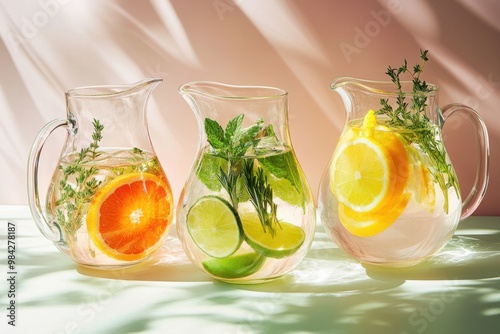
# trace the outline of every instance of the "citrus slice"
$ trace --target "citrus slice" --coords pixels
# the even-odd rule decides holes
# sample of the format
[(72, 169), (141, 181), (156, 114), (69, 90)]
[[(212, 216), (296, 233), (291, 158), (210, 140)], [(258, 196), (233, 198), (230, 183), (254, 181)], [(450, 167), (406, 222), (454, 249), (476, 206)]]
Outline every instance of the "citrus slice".
[(394, 223), (404, 210), (406, 207), (411, 197), (411, 194), (405, 192), (398, 203), (389, 203), (379, 211), (368, 213), (360, 213), (353, 210), (339, 202), (338, 211), (339, 219), (344, 227), (352, 234), (361, 237), (370, 237), (382, 232)]
[(391, 175), (395, 182), (392, 194), (392, 198), (399, 198), (405, 189), (412, 170), (410, 162), (410, 157), (408, 153), (408, 146), (405, 145), (400, 134), (383, 125), (376, 125), (373, 137), (376, 140), (387, 150), (395, 166), (395, 173)]
[(171, 190), (169, 184), (161, 178), (155, 175), (147, 173), (129, 173), (115, 178), (98, 191), (88, 209), (86, 220), (89, 236), (98, 249), (112, 258), (120, 260), (131, 261), (141, 259), (147, 256), (159, 247), (164, 238), (166, 230), (172, 219), (173, 209), (173, 203)]
[(231, 205), (225, 199), (215, 196), (204, 196), (197, 200), (189, 210), (187, 214), (186, 222), (188, 231), (193, 241), (203, 252), (212, 257), (217, 258), (223, 258), (232, 255), (240, 246), (243, 240), (243, 235), (240, 220), (238, 215)]
[(361, 136), (346, 142), (337, 149), (332, 160), (330, 175), (330, 186), (338, 201), (358, 212), (367, 212), (379, 209), (389, 201), (394, 190), (396, 169), (389, 152), (386, 148), (377, 141), (371, 138)]
[(418, 190), (416, 198), (418, 203), (420, 203), (425, 210), (432, 214), (434, 210), (436, 202), (435, 185), (431, 173), (427, 167), (421, 163), (418, 166), (417, 170), (419, 174), (419, 178)]
[(255, 251), (268, 257), (277, 258), (283, 258), (291, 255), (297, 251), (302, 245), (305, 239), (305, 234), (302, 228), (289, 223), (280, 221), (279, 225), (275, 227), (275, 234), (273, 235), (269, 232), (265, 232), (258, 216), (256, 213), (246, 213), (241, 216), (241, 220), (245, 236), (246, 241)]
[(213, 258), (201, 263), (207, 272), (217, 277), (224, 278), (240, 278), (250, 276), (259, 270), (262, 266), (266, 258), (259, 254), (254, 252), (243, 254), (230, 256), (225, 258)]

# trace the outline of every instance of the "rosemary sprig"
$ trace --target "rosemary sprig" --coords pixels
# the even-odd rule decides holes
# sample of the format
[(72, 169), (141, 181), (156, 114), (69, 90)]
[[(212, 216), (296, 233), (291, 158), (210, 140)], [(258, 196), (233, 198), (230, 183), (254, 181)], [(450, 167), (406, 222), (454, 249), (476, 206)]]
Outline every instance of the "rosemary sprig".
[[(87, 206), (90, 200), (95, 194), (101, 182), (92, 177), (98, 173), (98, 169), (94, 167), (87, 168), (82, 165), (97, 158), (101, 154), (98, 150), (104, 127), (96, 118), (93, 122), (94, 131), (92, 135), (92, 141), (89, 147), (81, 149), (77, 156), (76, 160), (66, 167), (59, 165), (58, 169), (62, 172), (63, 176), (59, 183), (60, 196), (55, 204), (58, 208), (56, 212), (56, 218), (59, 224), (65, 228), (69, 235), (73, 235), (81, 226), (81, 222)], [(70, 177), (76, 181), (74, 185), (69, 182)]]
[[(408, 69), (406, 58), (403, 65), (396, 69), (389, 66), (386, 73), (390, 77), (392, 82), (396, 85), (397, 93), (397, 108), (395, 109), (390, 105), (388, 99), (381, 99), (380, 101), (382, 108), (376, 111), (376, 114), (385, 115), (389, 117), (388, 125), (411, 131), (403, 131), (402, 135), (408, 143), (417, 143), (430, 159), (430, 165), (433, 166), (430, 170), (434, 180), (440, 187), (443, 192), (444, 198), (444, 209), (447, 214), (449, 205), (448, 193), (448, 189), (453, 187), (458, 195), (459, 191), (458, 182), (451, 166), (446, 159), (446, 153), (444, 145), (437, 133), (437, 128), (427, 114), (427, 93), (431, 92), (432, 90), (425, 81), (420, 80), (420, 76), (428, 59), (427, 55), (428, 50), (420, 51), (421, 64), (415, 64), (412, 71)], [(406, 100), (406, 95), (402, 90), (400, 79), (400, 75), (407, 73), (412, 77), (412, 97), (409, 110)]]
[(239, 201), (238, 196), (237, 189), (237, 185), (240, 174), (239, 169), (236, 165), (235, 161), (232, 159), (229, 164), (229, 167), (227, 172), (221, 167), (217, 176), (217, 178), (222, 186), (227, 192), (230, 198), (232, 206), (237, 210)]
[(250, 196), (250, 200), (256, 210), (265, 233), (269, 232), (273, 238), (275, 236), (275, 227), (280, 225), (277, 217), (277, 206), (273, 200), (273, 191), (267, 181), (267, 179), (262, 168), (258, 167), (256, 172), (254, 172), (254, 162), (246, 160), (243, 165), (243, 173), (245, 180), (245, 186)]

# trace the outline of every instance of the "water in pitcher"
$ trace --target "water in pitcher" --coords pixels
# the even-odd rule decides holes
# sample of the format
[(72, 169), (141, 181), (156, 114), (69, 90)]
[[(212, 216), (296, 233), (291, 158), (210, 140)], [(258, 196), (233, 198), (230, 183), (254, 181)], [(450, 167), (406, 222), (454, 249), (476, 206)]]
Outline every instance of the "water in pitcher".
[[(304, 256), (308, 248), (301, 246), (308, 242), (305, 231), (309, 232), (306, 210), (307, 193), (303, 185), (304, 175), (298, 167), (295, 155), (286, 147), (259, 150), (257, 155), (246, 155), (231, 162), (213, 154), (211, 148), (205, 147), (201, 152), (198, 165), (188, 185), (191, 194), (186, 196), (179, 214), (181, 225), (186, 227), (179, 229), (180, 238), (185, 241), (188, 256), (209, 273), (222, 280), (232, 281), (268, 279), (278, 277), (289, 271), (291, 266)], [(227, 214), (230, 218), (223, 222), (228, 227), (224, 228), (204, 225), (209, 220), (205, 216), (223, 216)], [(228, 193), (223, 174), (236, 178), (233, 196)], [(269, 203), (260, 202), (259, 195), (260, 191), (272, 193)], [(274, 213), (276, 220), (271, 217)], [(214, 233), (209, 233), (212, 228)]]
[[(441, 249), (454, 232), (461, 213), (461, 199), (456, 188), (448, 188), (445, 192), (439, 183), (445, 181), (436, 176), (435, 164), (418, 144), (407, 139), (418, 135), (410, 130), (392, 129), (383, 118), (377, 119), (373, 113), (368, 113), (363, 120), (353, 120), (346, 127), (340, 139), (324, 178), (329, 180), (329, 185), (323, 184), (320, 193), (321, 201), (319, 211), (323, 224), (336, 243), (343, 249), (361, 262), (391, 266), (408, 266), (419, 262)], [(360, 186), (361, 175), (366, 183)], [(364, 193), (357, 193), (358, 189), (363, 189)], [(457, 176), (450, 171), (452, 178)]]
[[(151, 153), (137, 149), (118, 149), (100, 149), (82, 156), (82, 152), (73, 153), (62, 157), (49, 187), (46, 209), (50, 220), (56, 224), (62, 235), (62, 239), (58, 246), (63, 252), (71, 254), (78, 262), (88, 265), (112, 266), (121, 264), (125, 261), (134, 262), (145, 257), (159, 246), (167, 234), (173, 205), (168, 182), (156, 156)], [(129, 222), (139, 223), (146, 212), (152, 220), (146, 237), (139, 229), (130, 229)], [(142, 245), (130, 246), (137, 242), (140, 238)], [(106, 226), (105, 221), (110, 222)]]

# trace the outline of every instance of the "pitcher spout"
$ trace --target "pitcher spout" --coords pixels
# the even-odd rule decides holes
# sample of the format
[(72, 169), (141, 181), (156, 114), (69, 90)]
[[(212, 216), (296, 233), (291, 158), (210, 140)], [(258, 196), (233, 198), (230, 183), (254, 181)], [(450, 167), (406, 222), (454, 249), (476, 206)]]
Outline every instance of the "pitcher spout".
[(220, 124), (224, 126), (230, 121), (239, 115), (244, 115), (241, 127), (251, 126), (264, 120), (272, 124), (277, 136), (281, 136), (284, 140), (288, 140), (287, 127), (288, 94), (285, 90), (278, 88), (266, 86), (246, 86), (232, 85), (215, 82), (205, 81), (187, 83), (179, 87), (178, 91), (188, 104), (197, 118), (199, 130), (199, 133), (204, 133), (204, 125), (205, 119), (215, 120)]
[(71, 89), (66, 92), (66, 98), (103, 98), (115, 96), (121, 96), (133, 94), (137, 92), (143, 92), (147, 93), (146, 96), (160, 83), (164, 80), (160, 78), (149, 78), (130, 84), (109, 85), (95, 86), (87, 86)]

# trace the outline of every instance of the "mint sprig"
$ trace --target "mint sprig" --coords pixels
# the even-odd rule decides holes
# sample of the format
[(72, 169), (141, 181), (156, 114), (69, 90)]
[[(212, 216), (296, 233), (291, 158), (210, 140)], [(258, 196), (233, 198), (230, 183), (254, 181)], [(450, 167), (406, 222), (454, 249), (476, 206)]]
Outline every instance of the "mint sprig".
[[(267, 135), (268, 132), (270, 132), (268, 128), (263, 129), (263, 120), (259, 119), (255, 124), (247, 128), (241, 129), (244, 115), (240, 114), (228, 122), (225, 130), (214, 120), (206, 118), (204, 123), (207, 140), (214, 150), (214, 154), (223, 158), (228, 159), (244, 156), (248, 149), (252, 147), (256, 147), (260, 139), (259, 137)], [(259, 132), (264, 131), (266, 133), (259, 136)]]
[[(262, 118), (258, 119), (256, 123), (246, 128), (242, 128), (244, 114), (240, 114), (228, 122), (225, 129), (216, 121), (208, 118), (204, 120), (205, 133), (212, 150), (211, 155), (224, 159), (227, 163), (227, 168), (220, 166), (216, 177), (220, 185), (225, 189), (229, 196), (233, 207), (237, 210), (240, 199), (239, 192), (240, 188), (239, 183), (243, 183), (251, 202), (255, 208), (265, 231), (275, 235), (274, 228), (278, 221), (276, 214), (277, 206), (274, 202), (272, 190), (265, 177), (262, 167), (254, 168), (254, 162), (250, 163), (243, 158), (247, 152), (255, 151), (262, 140), (276, 140), (272, 125), (264, 127)], [(207, 178), (208, 174), (199, 170), (198, 177), (211, 189), (215, 188), (213, 183)], [(202, 157), (202, 165), (204, 159), (206, 166), (208, 161)], [(213, 162), (210, 166), (216, 166)]]

